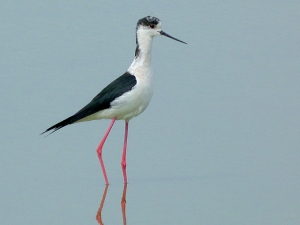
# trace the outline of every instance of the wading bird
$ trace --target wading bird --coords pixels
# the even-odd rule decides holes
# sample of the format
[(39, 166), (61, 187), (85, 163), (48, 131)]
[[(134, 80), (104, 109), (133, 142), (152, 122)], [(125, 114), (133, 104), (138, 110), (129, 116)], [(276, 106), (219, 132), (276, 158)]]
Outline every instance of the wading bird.
[(124, 183), (127, 183), (126, 166), (126, 152), (128, 132), (128, 124), (130, 119), (139, 115), (146, 109), (151, 99), (153, 92), (153, 84), (152, 80), (153, 76), (151, 69), (151, 51), (152, 41), (154, 37), (162, 35), (186, 44), (186, 43), (173, 37), (162, 31), (161, 21), (157, 17), (148, 16), (139, 20), (136, 27), (136, 47), (134, 60), (126, 72), (107, 86), (84, 107), (76, 113), (68, 118), (48, 128), (44, 133), (52, 131), (50, 134), (68, 125), (81, 122), (93, 120), (108, 119), (112, 120), (104, 136), (97, 149), (97, 153), (103, 173), (106, 184), (108, 184), (108, 179), (102, 157), (102, 148), (109, 133), (116, 120), (125, 120), (125, 133), (123, 150), (121, 162), (122, 170), (124, 179)]

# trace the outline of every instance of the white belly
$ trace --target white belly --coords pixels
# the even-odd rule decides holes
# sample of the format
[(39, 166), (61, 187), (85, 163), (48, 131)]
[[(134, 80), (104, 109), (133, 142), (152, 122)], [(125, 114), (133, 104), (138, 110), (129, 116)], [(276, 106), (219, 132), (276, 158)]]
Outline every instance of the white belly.
[(102, 110), (87, 117), (82, 120), (82, 121), (102, 119), (110, 119), (117, 118), (117, 120), (124, 120), (128, 121), (132, 118), (139, 115), (146, 109), (150, 102), (153, 92), (152, 77), (151, 73), (146, 76), (140, 77), (136, 76), (137, 82), (136, 86), (133, 87), (133, 89), (125, 93), (110, 103), (111, 107), (107, 109)]

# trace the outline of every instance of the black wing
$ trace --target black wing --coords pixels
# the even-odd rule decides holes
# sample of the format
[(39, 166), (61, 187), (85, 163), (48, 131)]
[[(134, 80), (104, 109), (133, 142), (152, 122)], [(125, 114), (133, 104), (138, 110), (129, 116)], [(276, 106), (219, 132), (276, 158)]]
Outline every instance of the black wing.
[(42, 133), (42, 134), (47, 132), (53, 130), (50, 134), (65, 126), (73, 123), (97, 112), (105, 109), (110, 108), (110, 103), (116, 99), (116, 98), (129, 91), (135, 86), (137, 82), (135, 76), (127, 72), (112, 82), (107, 86), (96, 96), (92, 100), (92, 101), (72, 116), (52, 126)]

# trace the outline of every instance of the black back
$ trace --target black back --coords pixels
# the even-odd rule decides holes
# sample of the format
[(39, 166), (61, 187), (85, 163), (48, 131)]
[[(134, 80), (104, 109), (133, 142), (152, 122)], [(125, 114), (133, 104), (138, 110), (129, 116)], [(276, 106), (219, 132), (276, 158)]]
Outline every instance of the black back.
[(135, 76), (129, 73), (130, 72), (125, 72), (124, 74), (112, 82), (107, 86), (96, 96), (92, 100), (92, 101), (72, 116), (58, 123), (47, 129), (44, 133), (53, 130), (53, 132), (65, 126), (73, 123), (93, 114), (99, 111), (110, 108), (111, 102), (125, 93), (131, 90), (135, 86), (137, 82)]

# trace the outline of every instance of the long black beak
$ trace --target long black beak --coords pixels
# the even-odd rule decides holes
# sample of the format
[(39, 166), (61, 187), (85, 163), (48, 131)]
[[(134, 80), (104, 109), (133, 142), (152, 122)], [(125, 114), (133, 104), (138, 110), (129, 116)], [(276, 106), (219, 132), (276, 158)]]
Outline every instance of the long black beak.
[(160, 34), (170, 38), (174, 40), (178, 41), (182, 43), (187, 44), (187, 43), (180, 40), (171, 36), (168, 34), (162, 31), (159, 31)]

